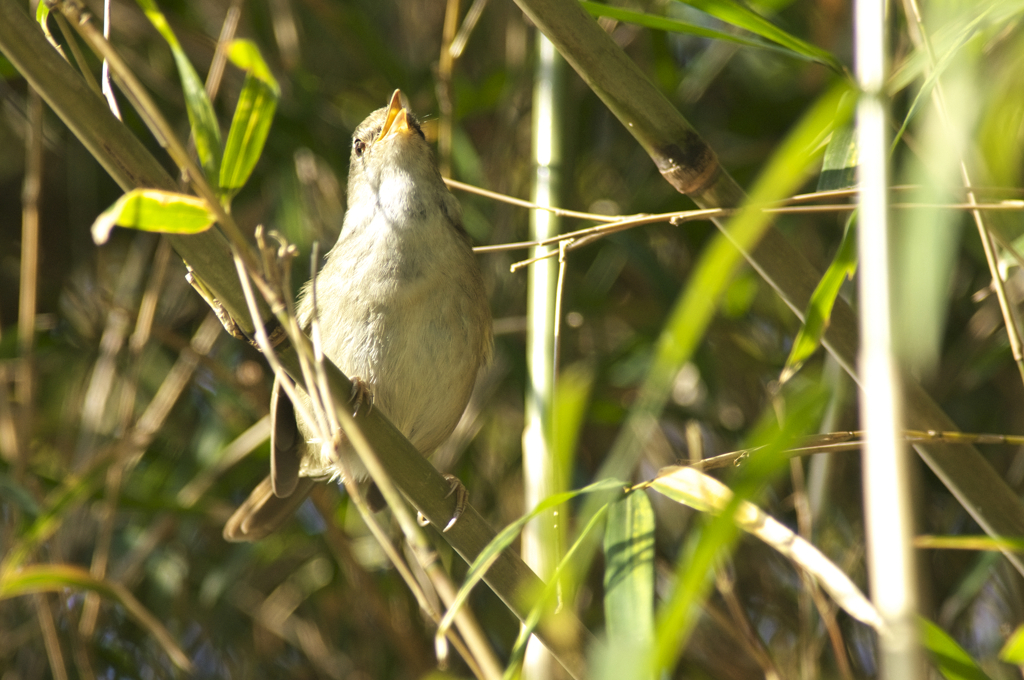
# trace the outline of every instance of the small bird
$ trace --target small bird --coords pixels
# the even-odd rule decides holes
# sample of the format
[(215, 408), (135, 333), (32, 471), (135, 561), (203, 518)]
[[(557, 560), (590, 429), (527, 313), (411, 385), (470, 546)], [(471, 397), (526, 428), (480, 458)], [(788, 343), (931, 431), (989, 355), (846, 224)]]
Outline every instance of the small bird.
[[(481, 273), (462, 225), (460, 205), (445, 185), (416, 118), (403, 104), (401, 92), (396, 90), (388, 105), (371, 113), (353, 133), (348, 184), (348, 208), (340, 235), (316, 278), (316, 308), (324, 354), (359, 386), (370, 393), (372, 402), (423, 455), (429, 455), (451, 434), (466, 407), (479, 368), (490, 361), (493, 345), (491, 316)], [(343, 473), (323, 451), (311, 427), (304, 423), (277, 382), (272, 395), (271, 472), (227, 522), (223, 536), (229, 541), (258, 541), (279, 527), (305, 499), (315, 482), (338, 478)], [(308, 332), (314, 311), (311, 281), (301, 291), (296, 311), (300, 325)], [(368, 474), (344, 438), (339, 451), (358, 482)]]

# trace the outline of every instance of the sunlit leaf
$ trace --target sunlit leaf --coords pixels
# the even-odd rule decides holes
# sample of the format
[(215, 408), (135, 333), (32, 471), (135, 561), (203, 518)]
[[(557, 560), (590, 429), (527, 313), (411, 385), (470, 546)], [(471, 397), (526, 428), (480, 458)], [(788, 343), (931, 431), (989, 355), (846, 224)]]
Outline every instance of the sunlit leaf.
[(1024, 665), (1024, 625), (1019, 625), (1006, 641), (999, 653), (999, 657), (1002, 661), (1018, 665)]
[(220, 189), (230, 196), (245, 184), (262, 153), (273, 120), (281, 89), (255, 44), (247, 40), (234, 40), (228, 50), (228, 56), (235, 65), (248, 72), (236, 106), (226, 144), (220, 170)]
[(232, 41), (228, 48), (227, 55), (231, 62), (241, 69), (252, 75), (269, 86), (277, 96), (281, 95), (279, 85), (262, 56), (256, 44), (250, 40), (242, 39), (237, 39)]
[(649, 486), (670, 498), (702, 512), (720, 514), (732, 511), (731, 519), (738, 527), (760, 539), (815, 577), (820, 585), (850, 615), (878, 630), (885, 629), (881, 617), (868, 600), (847, 575), (810, 543), (748, 501), (741, 501), (732, 509), (733, 493), (727, 486), (692, 467), (672, 467), (661, 471)]
[(245, 184), (262, 153), (273, 119), (278, 99), (277, 93), (264, 81), (248, 73), (237, 104), (225, 148), (220, 172), (220, 187), (223, 191), (230, 192), (236, 191)]
[(848, 188), (855, 186), (857, 180), (856, 174), (859, 158), (853, 125), (845, 125), (834, 130), (825, 151), (817, 191), (828, 191)]
[(193, 196), (153, 189), (137, 189), (127, 193), (99, 216), (92, 225), (93, 240), (98, 244), (106, 243), (115, 225), (143, 231), (178, 234), (195, 234), (209, 229), (217, 219), (204, 200)]

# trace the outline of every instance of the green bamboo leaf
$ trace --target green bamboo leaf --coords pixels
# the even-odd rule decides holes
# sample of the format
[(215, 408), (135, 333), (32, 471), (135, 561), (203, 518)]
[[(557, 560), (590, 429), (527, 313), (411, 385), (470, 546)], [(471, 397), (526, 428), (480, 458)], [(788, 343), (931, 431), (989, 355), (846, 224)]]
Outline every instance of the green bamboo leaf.
[(220, 169), (220, 188), (227, 195), (232, 195), (245, 184), (262, 153), (274, 116), (280, 95), (279, 85), (253, 41), (239, 39), (232, 42), (228, 49), (228, 57), (237, 66), (247, 72), (246, 78), (233, 117)]
[(582, 0), (580, 5), (594, 17), (606, 17), (632, 24), (643, 26), (647, 28), (729, 42), (743, 46), (771, 50), (801, 59), (818, 61), (802, 53), (781, 47), (774, 43), (758, 39), (716, 30), (676, 19), (635, 11), (587, 0)]
[(75, 566), (56, 564), (30, 565), (16, 571), (7, 571), (0, 578), (0, 600), (41, 592), (57, 592), (67, 588), (91, 590), (122, 605), (135, 620), (151, 635), (155, 638), (175, 665), (185, 672), (192, 672), (192, 664), (162, 623), (139, 602), (125, 587), (118, 583), (92, 577), (87, 571)]
[(999, 652), (999, 659), (1005, 662), (1017, 665), (1024, 665), (1024, 623), (1015, 629)]
[(262, 153), (276, 110), (278, 95), (271, 86), (251, 73), (246, 78), (234, 114), (224, 151), (219, 180), (221, 190), (231, 195), (245, 184)]
[(438, 627), (436, 637), (443, 637), (452, 624), (456, 612), (465, 602), (471, 591), (484, 577), (487, 571), (504, 549), (511, 545), (527, 523), (539, 514), (565, 503), (579, 495), (624, 488), (625, 483), (618, 480), (606, 479), (587, 486), (582, 489), (554, 494), (540, 502), (533, 510), (507, 526), (481, 551), (470, 567), (464, 582)]
[(572, 486), (568, 476), (573, 466), (580, 431), (584, 423), (594, 378), (594, 367), (586, 362), (580, 362), (561, 369), (556, 385), (555, 397), (552, 404), (552, 414), (550, 420), (550, 440), (552, 444), (552, 456), (554, 460), (555, 489), (564, 489)]
[(221, 140), (219, 127), (214, 110), (203, 84), (166, 19), (152, 0), (137, 0), (147, 17), (171, 48), (181, 82), (188, 116), (198, 155), (208, 181), (215, 181), (219, 176)]
[(989, 680), (989, 677), (957, 642), (938, 626), (926, 618), (918, 617), (919, 628), (922, 642), (936, 668), (946, 680)]
[(808, 59), (824, 64), (838, 73), (845, 74), (847, 70), (832, 54), (786, 32), (755, 12), (733, 0), (677, 0), (715, 17), (724, 22), (751, 32), (765, 39), (778, 44)]
[[(698, 262), (682, 296), (658, 342), (655, 358), (641, 391), (637, 408), (645, 406), (648, 399), (656, 400), (658, 411), (670, 394), (672, 382), (679, 368), (691, 355), (728, 283), (743, 260), (741, 250), (752, 249), (771, 222), (770, 215), (761, 209), (741, 210), (730, 222), (727, 236), (718, 236), (707, 248)], [(809, 110), (772, 157), (752, 189), (748, 203), (754, 206), (774, 201), (793, 192), (819, 157), (818, 142), (837, 126), (845, 124), (853, 111), (853, 100), (845, 96), (848, 91), (846, 84), (839, 84), (820, 98)]]
[[(654, 515), (647, 493), (639, 490), (628, 494), (611, 506), (606, 524), (604, 543), (605, 564), (604, 585), (604, 608), (608, 639), (607, 660), (600, 665), (605, 678), (621, 677), (628, 669), (623, 667), (623, 662), (633, 668), (634, 659), (648, 659), (654, 644)], [(654, 678), (647, 666), (642, 677)], [(634, 670), (630, 675), (635, 678), (641, 678), (641, 671)]]
[[(888, 92), (893, 96), (906, 88), (928, 70), (934, 70), (933, 76), (941, 75), (944, 65), (957, 58), (961, 49), (976, 36), (984, 32), (998, 32), (1004, 29), (1005, 23), (1018, 21), (1024, 6), (1019, 0), (982, 0), (961, 5), (959, 14), (947, 14), (945, 23), (929, 34), (930, 50), (916, 49), (894, 68), (887, 85)], [(937, 63), (932, 63), (932, 55), (940, 55)]]
[(833, 133), (826, 148), (817, 190), (826, 191), (849, 188), (857, 185), (856, 171), (859, 161), (859, 156), (854, 133), (854, 127), (850, 125), (845, 125), (836, 129)]
[(588, 539), (605, 516), (610, 504), (605, 504), (598, 509), (556, 567), (542, 593), (535, 603), (524, 621), (512, 650), (502, 680), (517, 680), (520, 676), (520, 672), (528, 641), (539, 623), (545, 610), (553, 600), (554, 596), (561, 592), (561, 586), (577, 553), (588, 544)]
[(848, 279), (852, 280), (857, 268), (857, 248), (855, 222), (855, 215), (851, 215), (847, 222), (843, 239), (833, 261), (817, 285), (805, 310), (804, 323), (796, 337), (779, 380), (783, 384), (799, 371), (805, 361), (817, 350), (821, 343), (821, 339), (828, 327), (832, 311), (842, 285)]
[(209, 229), (214, 223), (216, 218), (203, 199), (183, 194), (153, 189), (138, 189), (128, 192), (97, 218), (91, 228), (94, 241), (98, 244), (106, 243), (114, 225), (144, 231), (178, 234), (196, 234)]
[(950, 66), (956, 64), (961, 55), (961, 50), (980, 34), (1002, 31), (1007, 23), (1018, 21), (1024, 5), (1018, 1), (990, 0), (984, 2), (975, 2), (962, 5), (960, 14), (950, 16), (946, 23), (929, 36), (931, 50), (916, 49), (894, 69), (887, 86), (888, 93), (896, 95), (927, 72), (927, 77), (914, 97), (902, 124), (893, 141), (893, 148), (900, 141), (910, 122), (919, 112), (923, 103), (930, 95), (938, 81)]
[(937, 549), (983, 551), (1000, 552), (1009, 551), (1024, 553), (1024, 539), (1013, 537), (993, 537), (984, 535), (968, 536), (951, 536), (921, 535), (914, 538), (914, 547), (921, 549)]
[(268, 85), (276, 95), (280, 96), (280, 89), (279, 85), (262, 56), (257, 46), (253, 41), (245, 39), (237, 39), (232, 41), (228, 48), (227, 56), (238, 68), (252, 75)]

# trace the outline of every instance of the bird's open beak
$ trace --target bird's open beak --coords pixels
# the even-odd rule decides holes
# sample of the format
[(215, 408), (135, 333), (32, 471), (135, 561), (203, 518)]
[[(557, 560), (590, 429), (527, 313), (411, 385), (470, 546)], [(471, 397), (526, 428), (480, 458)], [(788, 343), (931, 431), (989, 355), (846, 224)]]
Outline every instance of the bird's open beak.
[(400, 134), (405, 134), (410, 132), (407, 109), (402, 104), (403, 97), (401, 91), (396, 89), (390, 101), (386, 117), (385, 122), (379, 135), (375, 142), (379, 142), (384, 139)]

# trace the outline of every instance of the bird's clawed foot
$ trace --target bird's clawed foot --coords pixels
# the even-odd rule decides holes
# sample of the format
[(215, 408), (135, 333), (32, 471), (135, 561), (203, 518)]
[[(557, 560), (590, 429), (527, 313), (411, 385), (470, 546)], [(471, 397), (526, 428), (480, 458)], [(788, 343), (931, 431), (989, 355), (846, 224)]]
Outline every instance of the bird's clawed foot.
[(352, 386), (350, 394), (350, 402), (353, 406), (352, 417), (357, 416), (364, 403), (367, 405), (367, 413), (371, 412), (373, 405), (373, 394), (366, 382), (358, 376), (351, 378)]
[(463, 483), (455, 476), (444, 472), (443, 476), (448, 482), (451, 488), (446, 497), (452, 496), (454, 493), (456, 500), (456, 506), (452, 518), (441, 532), (447, 532), (457, 521), (465, 511), (468, 504), (469, 495), (467, 490)]
[[(468, 505), (469, 494), (463, 483), (456, 476), (443, 472), (443, 476), (450, 485), (450, 491), (446, 494), (446, 498), (454, 494), (456, 498), (456, 506), (453, 514), (446, 526), (442, 529), (442, 533), (446, 532), (455, 525), (458, 520), (464, 513)], [(421, 513), (417, 511), (417, 520), (420, 526), (427, 526), (431, 522)]]

